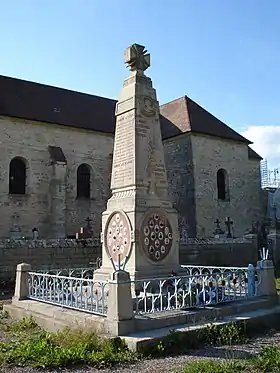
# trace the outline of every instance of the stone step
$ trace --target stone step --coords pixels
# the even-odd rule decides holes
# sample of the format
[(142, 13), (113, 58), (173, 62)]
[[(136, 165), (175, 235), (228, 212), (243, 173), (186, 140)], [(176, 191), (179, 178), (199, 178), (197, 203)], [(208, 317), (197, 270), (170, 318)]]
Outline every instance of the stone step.
[(10, 304), (4, 306), (4, 311), (7, 311), (11, 317), (17, 320), (20, 320), (24, 318), (32, 317), (37, 324), (44, 329), (45, 329), (51, 332), (55, 332), (68, 326), (70, 325), (62, 320), (55, 319), (46, 315), (32, 311), (25, 310), (16, 306)]
[(199, 332), (204, 328), (204, 329), (211, 325), (216, 325), (217, 327), (234, 322), (238, 323), (245, 322), (246, 324), (246, 330), (250, 333), (271, 328), (279, 328), (280, 306), (275, 304), (273, 307), (259, 309), (253, 311), (241, 313), (225, 317), (222, 320), (209, 322), (210, 321), (196, 323), (175, 325), (159, 329), (152, 329), (145, 331), (134, 333), (128, 336), (124, 337), (129, 347), (133, 350), (141, 351), (148, 350), (157, 345), (173, 332), (183, 333), (182, 338), (190, 340), (195, 340)]
[(184, 311), (180, 310), (170, 310), (163, 312), (153, 313), (142, 315), (137, 315), (135, 321), (136, 331), (142, 331), (154, 329), (158, 329), (178, 324), (193, 324), (201, 321), (218, 319), (236, 314), (273, 307), (279, 303), (279, 296), (275, 297), (267, 297), (253, 298), (249, 300), (235, 301), (230, 303), (226, 303), (205, 307), (198, 307)]
[(4, 305), (3, 307), (4, 311), (8, 311), (12, 318), (21, 319), (24, 317), (33, 317), (39, 326), (51, 332), (55, 332), (66, 327), (82, 327), (80, 328), (92, 327), (103, 332), (105, 317), (95, 315), (88, 313), (66, 308), (31, 300), (24, 300), (18, 301), (13, 298), (12, 304)]

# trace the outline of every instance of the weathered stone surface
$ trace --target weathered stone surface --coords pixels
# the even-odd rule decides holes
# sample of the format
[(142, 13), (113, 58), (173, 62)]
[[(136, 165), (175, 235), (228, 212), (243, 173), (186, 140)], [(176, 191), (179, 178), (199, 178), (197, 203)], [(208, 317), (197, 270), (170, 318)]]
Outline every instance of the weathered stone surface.
[[(197, 235), (200, 237), (211, 236), (215, 226), (214, 222), (217, 217), (223, 223), (228, 216), (233, 220), (234, 236), (242, 236), (251, 226), (253, 221), (261, 220), (263, 215), (263, 210), (262, 197), (260, 185), (260, 169), (258, 160), (248, 158), (248, 147), (241, 143), (196, 134), (192, 134), (191, 138), (193, 157), (193, 162), (196, 209)], [(227, 171), (229, 179), (229, 201), (222, 201), (217, 199), (217, 172), (221, 167)]]
[[(112, 195), (107, 204), (107, 210), (103, 213), (102, 226), (102, 238), (103, 242), (102, 257), (102, 268), (96, 274), (96, 278), (106, 278), (114, 269), (110, 260), (116, 265), (126, 263), (126, 269), (134, 280), (157, 275), (166, 275), (173, 270), (180, 271), (179, 258), (179, 247), (178, 216), (177, 211), (172, 208), (172, 203), (168, 195), (168, 185), (163, 144), (161, 134), (159, 115), (159, 106), (154, 88), (151, 79), (144, 75), (144, 71), (149, 65), (148, 61), (144, 54), (144, 47), (135, 44), (128, 48), (125, 58), (131, 69), (131, 75), (125, 81), (116, 108), (116, 128), (113, 158), (111, 187)], [(128, 256), (118, 263), (113, 259), (118, 252), (120, 259), (127, 243), (131, 241), (131, 250)], [(116, 229), (110, 225), (112, 214), (116, 214), (117, 218), (114, 222)], [(126, 225), (122, 219), (130, 221), (130, 227)]]
[(101, 245), (99, 239), (73, 240), (59, 240), (54, 239), (44, 240), (0, 240), (0, 278), (5, 279), (14, 278), (17, 265), (22, 262), (27, 262), (31, 264), (33, 269), (65, 268), (80, 267), (89, 267), (91, 262), (95, 262), (97, 258), (101, 256)]
[[(0, 198), (1, 206), (0, 237), (9, 237), (9, 232), (12, 225), (12, 215), (18, 214), (22, 235), (26, 237), (32, 237), (32, 230), (35, 226), (39, 232), (39, 238), (55, 237), (57, 231), (55, 225), (62, 219), (57, 215), (62, 213), (65, 218), (65, 230), (67, 235), (75, 235), (81, 226), (86, 226), (85, 220), (88, 216), (92, 219), (93, 237), (99, 237), (101, 226), (101, 214), (104, 210), (109, 193), (109, 187), (108, 178), (113, 146), (113, 137), (109, 135), (83, 130), (14, 118), (0, 117), (1, 144), (0, 149)], [(27, 167), (27, 195), (9, 195), (9, 162), (16, 156), (22, 157), (26, 161)], [(67, 166), (58, 166), (65, 169), (65, 185), (60, 184), (61, 190), (52, 203), (52, 185), (55, 184), (59, 191), (59, 184), (54, 177), (54, 166), (51, 161), (48, 149), (49, 144), (61, 147), (67, 160)], [(82, 163), (88, 164), (91, 169), (91, 200), (84, 200), (76, 199), (76, 190), (77, 168)], [(52, 209), (56, 204), (56, 212)], [(63, 177), (60, 172), (59, 178)]]
[(248, 264), (257, 262), (258, 258), (258, 252), (256, 244), (253, 241), (240, 239), (227, 239), (229, 240), (222, 239), (218, 240), (202, 239), (189, 239), (184, 243), (180, 243), (180, 263), (186, 265), (215, 266), (219, 266), (248, 267)]

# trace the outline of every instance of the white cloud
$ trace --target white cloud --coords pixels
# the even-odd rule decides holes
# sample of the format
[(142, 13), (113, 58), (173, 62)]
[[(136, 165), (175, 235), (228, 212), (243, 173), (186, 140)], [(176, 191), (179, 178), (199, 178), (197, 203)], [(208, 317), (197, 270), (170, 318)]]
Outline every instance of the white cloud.
[(246, 130), (242, 132), (243, 136), (255, 144), (250, 145), (258, 154), (268, 161), (268, 167), (273, 168), (280, 167), (280, 126), (249, 126)]

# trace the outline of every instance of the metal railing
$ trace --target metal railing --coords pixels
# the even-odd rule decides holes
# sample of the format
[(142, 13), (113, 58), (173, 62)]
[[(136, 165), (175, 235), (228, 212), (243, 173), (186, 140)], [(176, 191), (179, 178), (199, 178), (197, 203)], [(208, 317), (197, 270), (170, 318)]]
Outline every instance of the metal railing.
[(208, 266), (188, 265), (181, 265), (182, 268), (185, 273), (186, 271), (186, 275), (200, 275), (205, 274), (203, 275), (209, 274), (207, 275), (218, 274), (236, 274), (245, 273), (248, 269), (248, 267), (230, 267), (220, 266), (222, 267), (216, 266)]
[(39, 270), (38, 273), (42, 273), (47, 274), (59, 276), (74, 277), (88, 279), (93, 279), (94, 273), (97, 269), (101, 267), (102, 262), (102, 258), (97, 258), (95, 262), (90, 262), (89, 265), (91, 266), (87, 267), (75, 268), (49, 269)]
[(64, 307), (82, 311), (106, 317), (107, 311), (108, 282), (94, 281), (93, 279), (49, 274), (47, 273), (29, 272), (28, 283), (28, 298), (30, 299)]
[[(210, 306), (222, 303), (237, 301), (257, 296), (260, 282), (259, 270), (250, 265), (247, 267), (181, 266), (186, 275), (178, 276), (173, 272), (169, 277), (130, 281), (133, 299), (128, 299), (128, 303), (133, 301), (135, 314), (147, 314), (173, 310), (185, 310), (193, 308)], [(75, 268), (63, 270), (51, 270), (43, 272), (29, 272), (28, 283), (28, 298), (30, 299), (103, 316), (107, 316), (109, 281), (97, 281), (93, 279), (94, 268)]]
[[(247, 268), (234, 268), (234, 270), (226, 267), (197, 267), (191, 266), (199, 271), (195, 274), (180, 276), (174, 276), (166, 278), (139, 280), (133, 282), (133, 286), (135, 294), (135, 314), (143, 314), (161, 312), (171, 310), (185, 310), (198, 307), (204, 307), (214, 305), (221, 303), (236, 301), (256, 296), (259, 283), (259, 278), (258, 273), (252, 265)], [(209, 269), (215, 268), (215, 272)]]

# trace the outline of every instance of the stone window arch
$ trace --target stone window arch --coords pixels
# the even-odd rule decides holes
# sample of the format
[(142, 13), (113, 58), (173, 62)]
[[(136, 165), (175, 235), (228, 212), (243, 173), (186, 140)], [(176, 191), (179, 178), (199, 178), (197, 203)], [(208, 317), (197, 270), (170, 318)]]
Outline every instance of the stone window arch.
[(218, 200), (225, 201), (229, 201), (229, 185), (228, 174), (226, 170), (221, 168), (217, 172), (217, 188)]
[(22, 195), (26, 194), (26, 181), (27, 177), (26, 166), (26, 162), (23, 158), (19, 157), (15, 157), (10, 161), (9, 170), (9, 194), (17, 194)]
[(84, 163), (78, 167), (77, 172), (77, 198), (90, 199), (91, 195), (91, 169), (89, 165)]

